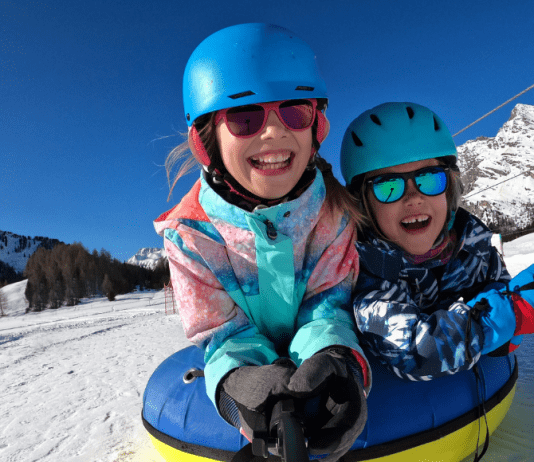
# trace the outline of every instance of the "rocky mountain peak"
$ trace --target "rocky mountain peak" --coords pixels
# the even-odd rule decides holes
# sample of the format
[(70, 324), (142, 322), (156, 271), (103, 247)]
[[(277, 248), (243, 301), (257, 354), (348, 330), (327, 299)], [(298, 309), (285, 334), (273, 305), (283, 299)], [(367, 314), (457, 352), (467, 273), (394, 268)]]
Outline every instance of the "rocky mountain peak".
[(509, 119), (499, 130), (495, 137), (479, 137), (474, 140), (470, 140), (458, 147), (459, 159), (465, 191), (464, 196), (464, 205), (487, 223), (495, 223), (506, 220), (520, 227), (528, 225), (534, 218), (534, 105), (517, 104), (512, 111)]
[(126, 263), (143, 267), (149, 269), (154, 269), (158, 263), (161, 258), (166, 258), (166, 253), (164, 249), (160, 248), (141, 248), (135, 255), (128, 259)]

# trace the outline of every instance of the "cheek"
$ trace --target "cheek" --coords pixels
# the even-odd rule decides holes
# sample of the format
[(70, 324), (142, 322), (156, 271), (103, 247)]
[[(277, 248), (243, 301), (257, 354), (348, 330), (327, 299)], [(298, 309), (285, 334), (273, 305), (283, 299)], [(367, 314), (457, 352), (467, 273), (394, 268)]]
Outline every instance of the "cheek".
[(228, 138), (228, 133), (227, 135), (226, 130), (222, 129), (222, 124), (219, 124), (216, 129), (217, 141), (218, 146), (221, 157), (223, 163), (227, 168), (227, 162), (228, 154), (231, 150), (231, 142)]
[(293, 132), (295, 138), (298, 144), (302, 151), (306, 154), (309, 152), (311, 157), (312, 144), (313, 144), (312, 140), (313, 140), (312, 132), (311, 128), (308, 129), (301, 132)]
[(394, 204), (384, 205), (377, 201), (373, 198), (369, 198), (369, 206), (373, 217), (380, 230), (386, 237), (390, 237), (390, 235), (395, 219), (392, 206)]
[(443, 194), (435, 198), (435, 203), (434, 207), (436, 211), (436, 216), (440, 225), (440, 229), (445, 225), (445, 221), (447, 216), (447, 212), (448, 206), (447, 201), (446, 194)]
[(246, 146), (248, 143), (248, 139), (240, 139), (233, 136), (226, 128), (222, 122), (217, 128), (217, 142), (223, 163), (227, 170), (233, 175), (236, 169), (242, 168), (242, 166), (238, 167), (240, 159), (240, 155), (246, 150)]

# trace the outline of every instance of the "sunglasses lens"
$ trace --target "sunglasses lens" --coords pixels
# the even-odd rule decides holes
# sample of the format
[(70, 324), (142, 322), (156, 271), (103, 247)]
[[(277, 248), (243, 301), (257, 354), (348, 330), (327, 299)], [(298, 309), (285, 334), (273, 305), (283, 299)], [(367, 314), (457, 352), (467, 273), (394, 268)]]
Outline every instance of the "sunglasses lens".
[(428, 169), (420, 173), (415, 177), (417, 186), (420, 192), (426, 195), (431, 196), (435, 196), (441, 194), (446, 191), (447, 185), (447, 175), (445, 171), (440, 168), (431, 168), (433, 169)]
[[(252, 136), (262, 129), (267, 115), (266, 110), (261, 104), (233, 108), (226, 111), (226, 119), (230, 132), (235, 136), (241, 137)], [(282, 121), (289, 129), (296, 130), (301, 130), (307, 128), (312, 124), (314, 116), (314, 110), (312, 102), (307, 100), (289, 100), (280, 104), (278, 108), (279, 115)]]
[(383, 203), (387, 203), (394, 202), (400, 199), (404, 193), (405, 185), (404, 179), (402, 177), (380, 176), (373, 180), (373, 191), (377, 200)]
[(307, 128), (312, 124), (314, 115), (313, 106), (310, 101), (302, 100), (291, 100), (280, 104), (279, 111), (284, 123), (291, 129), (295, 130), (299, 130)]
[(404, 174), (389, 174), (376, 177), (371, 180), (374, 194), (377, 200), (383, 203), (391, 203), (396, 201), (403, 197), (406, 187), (406, 181), (410, 178), (414, 178), (418, 190), (423, 194), (429, 196), (436, 196), (445, 192), (447, 188), (448, 182), (447, 172), (442, 167), (431, 167), (418, 170), (420, 171)]
[(228, 128), (233, 135), (238, 136), (249, 136), (254, 134), (260, 130), (263, 124), (265, 114), (265, 110), (260, 105), (251, 105), (227, 110), (226, 116)]

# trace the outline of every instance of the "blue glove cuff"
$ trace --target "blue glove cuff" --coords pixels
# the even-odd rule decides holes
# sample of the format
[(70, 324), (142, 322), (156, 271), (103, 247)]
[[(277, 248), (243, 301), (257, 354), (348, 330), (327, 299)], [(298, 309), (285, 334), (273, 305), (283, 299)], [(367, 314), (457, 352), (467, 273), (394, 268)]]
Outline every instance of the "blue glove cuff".
[(514, 335), (516, 324), (516, 318), (511, 300), (505, 295), (494, 289), (492, 289), (479, 295), (469, 302), (468, 305), (476, 309), (477, 303), (488, 303), (487, 309), (480, 314), (479, 322), (482, 327), (484, 335), (484, 341), (481, 353), (486, 354), (498, 348), (508, 342)]

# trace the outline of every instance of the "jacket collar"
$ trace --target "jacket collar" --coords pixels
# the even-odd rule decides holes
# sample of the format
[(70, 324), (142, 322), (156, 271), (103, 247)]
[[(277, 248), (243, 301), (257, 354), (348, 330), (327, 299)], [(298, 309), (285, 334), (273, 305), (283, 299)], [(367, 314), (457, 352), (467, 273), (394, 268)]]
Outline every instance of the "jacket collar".
[[(379, 238), (369, 228), (360, 233), (357, 245), (362, 264), (366, 266), (368, 271), (374, 273), (373, 268), (377, 269), (382, 266), (389, 276), (385, 279), (396, 279), (396, 275), (403, 269), (408, 267), (431, 268), (442, 265), (439, 259), (429, 260), (418, 265), (411, 264), (405, 257), (403, 250), (398, 246)], [(462, 251), (470, 254), (478, 254), (483, 246), (491, 246), (487, 244), (490, 240), (491, 232), (480, 220), (461, 207), (456, 212), (454, 227), (457, 237), (457, 242), (451, 258), (456, 259)], [(387, 264), (378, 264), (383, 260), (387, 260)]]
[[(321, 172), (318, 169), (315, 178), (306, 190), (297, 198), (269, 207), (261, 205), (255, 207), (252, 211), (248, 211), (227, 201), (216, 192), (208, 183), (202, 175), (198, 199), (200, 204), (212, 223), (221, 220), (238, 227), (245, 229), (249, 228), (246, 216), (264, 221), (269, 220), (276, 228), (280, 226), (284, 227), (284, 223), (293, 223), (294, 227), (296, 216), (302, 222), (307, 222), (307, 228), (312, 229), (317, 222), (320, 210), (326, 194), (325, 186)], [(302, 220), (304, 215), (307, 220)]]

